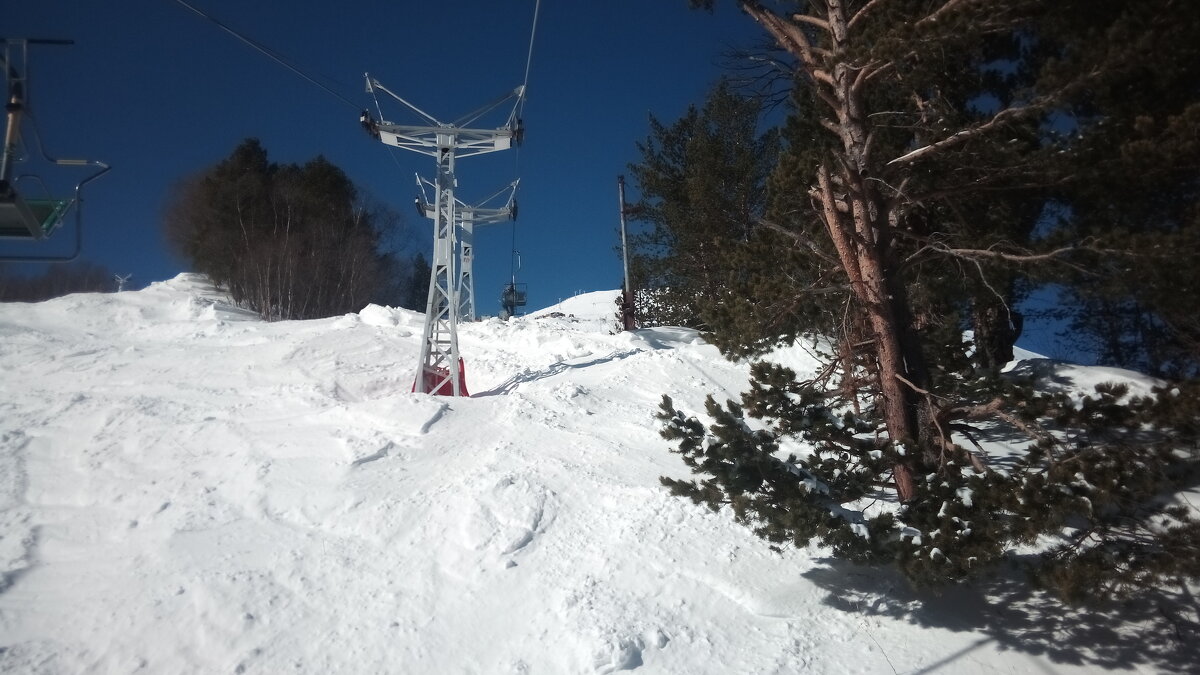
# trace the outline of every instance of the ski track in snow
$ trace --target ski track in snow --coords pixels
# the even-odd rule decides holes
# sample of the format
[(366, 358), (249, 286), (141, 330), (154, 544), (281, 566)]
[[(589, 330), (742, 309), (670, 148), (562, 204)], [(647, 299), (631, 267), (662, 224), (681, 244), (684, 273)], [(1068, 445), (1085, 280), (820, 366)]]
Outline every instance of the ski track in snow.
[(198, 277), (183, 275), (140, 292), (72, 296), (40, 304), (0, 306), (0, 366), (5, 374), (0, 416), (0, 671), (32, 673), (616, 673), (867, 673), (914, 672), (964, 650), (974, 655), (953, 661), (952, 672), (1075, 672), (1078, 668), (999, 650), (978, 633), (916, 628), (894, 620), (837, 611), (802, 573), (819, 565), (819, 551), (773, 552), (730, 517), (670, 496), (658, 483), (659, 475), (684, 476), (687, 470), (658, 435), (657, 404), (665, 392), (683, 409), (701, 411), (705, 394), (736, 398), (746, 383), (747, 365), (727, 362), (689, 331), (669, 328), (610, 336), (604, 318), (611, 313), (613, 293), (588, 294), (560, 306), (573, 316), (488, 320), (459, 327), (472, 399), (449, 399), (410, 393), (422, 316), (378, 307), (335, 319), (267, 324), (225, 303)]

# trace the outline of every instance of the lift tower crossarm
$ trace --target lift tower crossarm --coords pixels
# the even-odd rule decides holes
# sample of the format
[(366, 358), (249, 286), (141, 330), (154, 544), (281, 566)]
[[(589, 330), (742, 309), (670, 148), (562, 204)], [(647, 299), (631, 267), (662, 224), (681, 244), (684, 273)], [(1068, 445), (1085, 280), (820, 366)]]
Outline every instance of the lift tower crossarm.
[[(520, 181), (517, 179), (476, 205), (472, 206), (457, 198), (455, 200), (458, 213), (472, 211), (474, 223), (483, 225), (516, 220), (516, 206), (515, 193)], [(429, 201), (425, 188), (433, 188), (436, 192), (436, 185), (418, 175), (416, 181), (420, 195), (416, 200), (417, 209), (420, 215), (430, 219), (435, 219), (436, 215), (433, 203)], [(503, 207), (486, 207), (486, 204), (507, 191), (510, 196)]]
[(507, 128), (491, 129), (472, 129), (449, 126), (426, 127), (389, 124), (385, 122), (377, 125), (380, 141), (387, 145), (434, 156), (443, 147), (437, 139), (441, 137), (452, 139), (459, 159), (509, 149), (513, 146), (512, 139), (517, 130)]
[[(473, 275), (473, 236), (475, 226), (480, 226), (516, 220), (517, 208), (515, 196), (519, 183), (518, 179), (485, 199), (477, 205), (471, 206), (459, 201), (457, 210), (460, 259), (458, 283), (459, 303), (459, 321), (475, 321), (477, 316)], [(487, 207), (486, 205), (507, 191), (509, 197), (503, 207)], [(428, 217), (432, 217), (432, 210), (426, 206), (422, 210)]]

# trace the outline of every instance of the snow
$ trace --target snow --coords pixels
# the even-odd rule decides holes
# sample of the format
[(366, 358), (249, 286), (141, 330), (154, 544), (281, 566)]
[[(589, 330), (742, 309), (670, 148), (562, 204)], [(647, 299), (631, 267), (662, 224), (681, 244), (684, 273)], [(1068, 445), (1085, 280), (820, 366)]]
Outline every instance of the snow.
[(956, 489), (956, 496), (965, 507), (970, 508), (973, 502), (973, 491), (969, 488), (964, 487)]
[(1117, 382), (1127, 385), (1131, 396), (1148, 396), (1152, 394), (1152, 388), (1164, 385), (1163, 381), (1137, 372), (1114, 367), (1096, 366), (1084, 366), (1056, 361), (1026, 350), (1014, 348), (1015, 360), (1006, 366), (1006, 372), (1021, 376), (1032, 376), (1042, 388), (1048, 391), (1070, 391), (1075, 398), (1081, 398), (1085, 395), (1095, 396), (1095, 385), (1111, 382)]
[[(199, 276), (184, 275), (133, 293), (76, 295), (36, 304), (0, 306), (0, 673), (607, 673), (629, 670), (654, 673), (1090, 672), (1058, 632), (1052, 646), (1015, 640), (1002, 626), (962, 618), (960, 607), (921, 616), (891, 579), (834, 564), (822, 549), (773, 551), (725, 512), (714, 513), (668, 494), (657, 479), (688, 474), (658, 432), (657, 405), (664, 392), (689, 414), (701, 411), (706, 393), (735, 400), (748, 378), (748, 364), (727, 361), (692, 331), (670, 327), (614, 335), (615, 292), (589, 293), (507, 323), (494, 319), (459, 326), (471, 398), (451, 399), (410, 393), (422, 326), (421, 314), (380, 307), (321, 321), (265, 323), (228, 303)], [(793, 368), (813, 366), (800, 348), (780, 356)]]

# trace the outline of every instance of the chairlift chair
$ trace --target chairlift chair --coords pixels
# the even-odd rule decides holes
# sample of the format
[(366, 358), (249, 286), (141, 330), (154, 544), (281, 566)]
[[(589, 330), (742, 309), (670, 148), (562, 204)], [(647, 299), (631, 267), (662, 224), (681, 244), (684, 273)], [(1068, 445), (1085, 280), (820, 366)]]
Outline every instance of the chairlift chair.
[[(0, 156), (0, 239), (34, 241), (44, 240), (62, 224), (68, 212), (74, 206), (76, 215), (76, 248), (71, 256), (1, 256), (0, 260), (35, 261), (50, 262), (72, 260), (78, 255), (82, 239), (81, 193), (83, 186), (111, 169), (107, 164), (95, 160), (75, 159), (54, 159), (46, 153), (36, 126), (32, 127), (39, 151), (45, 160), (57, 166), (90, 167), (98, 169), (78, 182), (71, 198), (56, 198), (50, 195), (43, 180), (38, 176), (30, 174), (13, 176), (15, 163), (24, 159), (17, 154), (20, 141), (22, 119), (27, 113), (26, 76), (17, 66), (23, 67), (28, 60), (28, 44), (73, 44), (70, 40), (0, 39), (4, 46), (3, 62), (7, 83), (7, 122), (2, 156)], [(28, 197), (22, 194), (29, 184), (41, 184), (39, 197)], [(14, 58), (21, 61), (14, 64)]]
[(15, 191), (10, 188), (0, 193), (0, 239), (24, 239), (41, 240), (46, 238), (62, 221), (73, 201), (57, 199), (45, 199), (25, 200)]
[(518, 307), (523, 307), (527, 305), (527, 284), (511, 282), (505, 285), (500, 298), (502, 309), (501, 317), (506, 319), (516, 315), (516, 311)]
[[(525, 307), (527, 303), (527, 284), (516, 282), (518, 272), (521, 267), (521, 254), (514, 247), (511, 253), (512, 271), (511, 281), (505, 284), (500, 296), (501, 309), (500, 318), (506, 320), (516, 315), (517, 307)], [(515, 200), (512, 200), (512, 216), (514, 221), (516, 208)]]

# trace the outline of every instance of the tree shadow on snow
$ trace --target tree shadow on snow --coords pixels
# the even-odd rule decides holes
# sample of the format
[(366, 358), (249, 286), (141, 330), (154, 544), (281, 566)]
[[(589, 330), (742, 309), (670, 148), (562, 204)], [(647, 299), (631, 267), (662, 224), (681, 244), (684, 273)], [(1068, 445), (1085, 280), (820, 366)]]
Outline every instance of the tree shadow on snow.
[(1022, 360), (1004, 375), (1011, 379), (1027, 379), (1039, 383), (1039, 388), (1050, 388), (1061, 389), (1075, 386), (1075, 381), (1066, 370), (1071, 365), (1065, 362), (1047, 358), (1033, 358)]
[(1118, 669), (1147, 666), (1166, 672), (1187, 672), (1200, 665), (1200, 602), (1186, 589), (1153, 591), (1128, 602), (1115, 602), (1088, 608), (1066, 606), (1047, 593), (1034, 588), (1016, 564), (997, 569), (990, 578), (967, 585), (942, 589), (939, 593), (914, 590), (896, 571), (864, 568), (838, 560), (825, 558), (822, 565), (803, 575), (829, 592), (824, 604), (847, 612), (902, 620), (921, 627), (982, 633), (985, 638), (926, 666), (914, 673), (955, 672), (955, 662), (988, 641), (994, 641), (1001, 650), (1042, 656), (1055, 663)]

